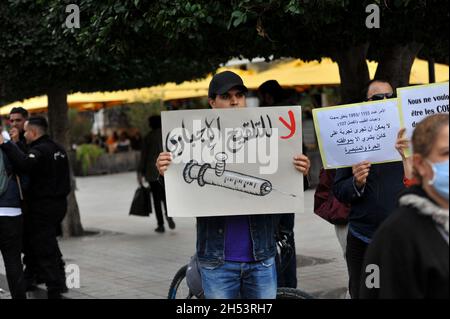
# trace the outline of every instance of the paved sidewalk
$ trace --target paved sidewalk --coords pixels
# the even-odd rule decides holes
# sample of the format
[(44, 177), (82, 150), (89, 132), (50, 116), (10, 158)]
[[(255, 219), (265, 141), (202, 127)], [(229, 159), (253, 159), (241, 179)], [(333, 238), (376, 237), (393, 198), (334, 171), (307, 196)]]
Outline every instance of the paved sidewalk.
[[(177, 228), (170, 231), (167, 226), (164, 234), (155, 233), (156, 221), (154, 214), (149, 218), (143, 217), (127, 216), (134, 192), (137, 186), (134, 172), (103, 176), (77, 178), (78, 188), (77, 195), (84, 230), (92, 231), (93, 235), (59, 240), (66, 264), (76, 264), (80, 270), (80, 289), (72, 289), (65, 295), (69, 298), (166, 298), (171, 280), (178, 269), (189, 260), (195, 249), (195, 218), (179, 218), (175, 220)], [(305, 209), (303, 213), (296, 215), (295, 235), (297, 248), (299, 288), (321, 298), (344, 298), (347, 281), (347, 273), (344, 259), (334, 231), (334, 227), (312, 213), (313, 201), (313, 191), (306, 191), (305, 196)], [(4, 277), (4, 267), (0, 259), (0, 288), (6, 289)], [(8, 294), (0, 292), (0, 298), (8, 298)]]

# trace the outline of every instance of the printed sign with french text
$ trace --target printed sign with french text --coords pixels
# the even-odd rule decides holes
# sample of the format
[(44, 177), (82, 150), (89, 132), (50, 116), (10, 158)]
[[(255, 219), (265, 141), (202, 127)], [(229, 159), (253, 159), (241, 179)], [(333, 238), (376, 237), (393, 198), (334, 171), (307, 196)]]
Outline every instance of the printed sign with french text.
[(410, 138), (416, 125), (427, 116), (440, 113), (449, 113), (449, 82), (440, 83), (400, 88), (397, 91), (400, 106), (401, 118), (402, 123), (406, 130), (406, 137)]

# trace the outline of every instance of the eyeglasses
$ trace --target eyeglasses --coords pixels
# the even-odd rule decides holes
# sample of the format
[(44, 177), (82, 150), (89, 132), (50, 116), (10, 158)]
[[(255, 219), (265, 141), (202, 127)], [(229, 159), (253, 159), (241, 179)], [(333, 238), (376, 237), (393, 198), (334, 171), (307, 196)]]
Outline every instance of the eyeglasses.
[(394, 93), (378, 93), (380, 94), (375, 94), (371, 96), (371, 97), (366, 100), (369, 101), (373, 101), (382, 100), (386, 98), (387, 99), (394, 98), (396, 97)]

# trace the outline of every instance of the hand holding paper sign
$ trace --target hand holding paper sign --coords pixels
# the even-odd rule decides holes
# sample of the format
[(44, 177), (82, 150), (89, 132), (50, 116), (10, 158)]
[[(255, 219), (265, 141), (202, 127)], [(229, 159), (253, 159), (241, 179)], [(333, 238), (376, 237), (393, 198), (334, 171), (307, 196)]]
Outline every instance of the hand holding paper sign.
[(398, 133), (395, 147), (399, 153), (403, 160), (404, 159), (406, 158), (405, 151), (409, 146), (409, 139), (405, 137), (406, 128), (401, 128)]
[(409, 139), (405, 137), (406, 129), (407, 128), (401, 128), (398, 133), (395, 147), (399, 153), (402, 159), (404, 168), (404, 172), (405, 176), (408, 180), (413, 178), (412, 167), (412, 158), (405, 155), (405, 150), (409, 148), (410, 141)]
[(366, 183), (368, 175), (369, 175), (371, 165), (369, 161), (364, 161), (362, 162), (357, 164), (352, 167), (352, 171), (354, 176), (355, 182), (356, 187), (359, 189), (363, 188)]
[(158, 157), (156, 164), (156, 166), (160, 174), (160, 175), (164, 176), (165, 171), (167, 170), (172, 161), (172, 154), (169, 152), (162, 152)]
[(295, 167), (298, 171), (304, 175), (307, 175), (309, 171), (310, 167), (310, 161), (308, 157), (302, 154), (298, 155), (297, 154), (294, 158), (294, 162), (293, 163)]

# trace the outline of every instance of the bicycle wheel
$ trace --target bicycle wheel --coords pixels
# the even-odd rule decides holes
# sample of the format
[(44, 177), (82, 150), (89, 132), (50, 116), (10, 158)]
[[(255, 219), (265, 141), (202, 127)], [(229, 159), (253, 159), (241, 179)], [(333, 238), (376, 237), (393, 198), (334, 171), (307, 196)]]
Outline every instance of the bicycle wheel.
[(314, 299), (314, 297), (303, 291), (299, 289), (292, 288), (288, 288), (282, 287), (284, 288), (278, 288), (277, 290), (277, 294), (276, 299), (282, 299), (286, 300), (295, 299)]
[(170, 286), (168, 295), (168, 299), (189, 299), (193, 298), (193, 296), (189, 289), (187, 285), (186, 278), (186, 273), (188, 266), (189, 265), (184, 266), (178, 270), (173, 279)]

